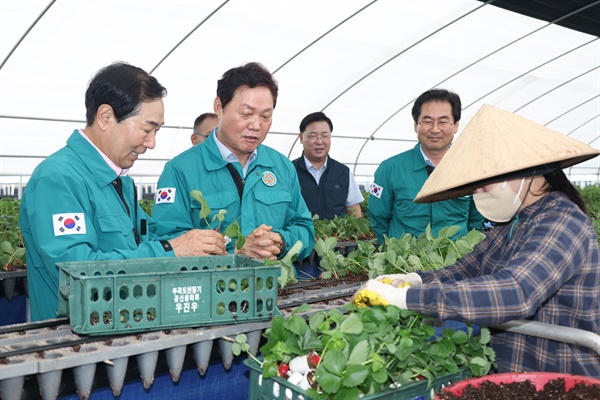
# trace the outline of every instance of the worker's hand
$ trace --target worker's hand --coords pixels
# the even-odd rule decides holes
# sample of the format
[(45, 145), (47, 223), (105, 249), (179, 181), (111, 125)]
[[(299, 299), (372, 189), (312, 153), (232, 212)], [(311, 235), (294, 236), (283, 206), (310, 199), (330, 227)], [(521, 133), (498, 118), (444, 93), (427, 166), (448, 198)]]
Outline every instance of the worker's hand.
[(227, 254), (225, 247), (225, 238), (219, 233), (209, 229), (205, 230), (193, 229), (178, 237), (170, 240), (169, 242), (174, 251), (176, 257), (216, 255), (222, 255)]
[(391, 304), (401, 309), (407, 309), (406, 302), (406, 298), (407, 292), (410, 286), (406, 286), (399, 288), (397, 288), (389, 284), (383, 283), (373, 279), (371, 279), (365, 283), (355, 294), (352, 299), (353, 304), (358, 307), (381, 305), (386, 306)]
[(283, 248), (283, 239), (279, 233), (272, 232), (273, 227), (262, 224), (249, 234), (245, 239), (244, 246), (239, 250), (235, 250), (236, 254), (240, 254), (255, 258), (263, 259), (267, 258), (273, 260), (277, 259)]
[(396, 274), (382, 275), (375, 278), (377, 281), (389, 284), (395, 287), (414, 286), (422, 284), (422, 280), (420, 276), (416, 273), (410, 273), (406, 274)]

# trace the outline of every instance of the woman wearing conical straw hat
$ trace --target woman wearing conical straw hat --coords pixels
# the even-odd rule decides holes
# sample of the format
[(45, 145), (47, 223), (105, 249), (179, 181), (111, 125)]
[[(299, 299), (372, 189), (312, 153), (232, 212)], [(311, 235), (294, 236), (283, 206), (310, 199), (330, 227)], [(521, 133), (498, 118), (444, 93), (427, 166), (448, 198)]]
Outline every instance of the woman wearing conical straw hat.
[[(472, 194), (479, 212), (489, 220), (497, 222), (496, 226), (476, 248), (453, 265), (441, 270), (383, 276), (368, 281), (354, 296), (355, 305), (366, 297), (373, 304), (390, 304), (444, 320), (457, 320), (486, 325), (522, 319), (581, 329), (600, 334), (600, 267), (598, 243), (593, 225), (581, 196), (567, 178), (562, 169), (595, 157), (599, 151), (585, 144), (511, 113), (486, 105), (477, 112), (417, 195), (415, 202), (431, 202)], [(600, 356), (591, 348), (509, 332), (493, 334), (491, 343), (497, 354), (498, 372), (525, 371), (557, 372), (600, 377)], [(381, 282), (384, 277), (392, 278), (392, 285)], [(413, 286), (397, 287), (406, 281)]]

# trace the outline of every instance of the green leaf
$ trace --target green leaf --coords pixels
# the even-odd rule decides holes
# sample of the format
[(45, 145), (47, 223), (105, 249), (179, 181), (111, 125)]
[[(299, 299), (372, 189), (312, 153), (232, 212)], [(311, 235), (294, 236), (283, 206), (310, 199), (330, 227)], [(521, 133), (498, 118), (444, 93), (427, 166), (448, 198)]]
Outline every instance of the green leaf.
[(463, 331), (459, 330), (458, 331), (454, 331), (454, 333), (452, 335), (452, 341), (457, 344), (462, 344), (467, 342), (468, 338), (467, 333)]
[(320, 366), (322, 365), (327, 371), (331, 373), (341, 377), (344, 369), (346, 368), (346, 358), (343, 352), (339, 349), (333, 349), (333, 350), (326, 352), (322, 358)]
[[(289, 278), (287, 269), (282, 266), (280, 275), (277, 279), (278, 283), (281, 288), (284, 288), (287, 284)], [(268, 259), (267, 258), (268, 263), (266, 262), (265, 261), (265, 265), (272, 265), (277, 263), (273, 261)], [(273, 264), (270, 263), (272, 262)]]
[(232, 238), (236, 238), (240, 232), (239, 229), (239, 225), (236, 221), (230, 225), (223, 231), (223, 235)]
[(192, 190), (190, 193), (191, 197), (201, 203), (201, 208), (199, 214), (199, 215), (201, 219), (205, 219), (211, 212), (212, 211), (203, 197), (203, 193), (198, 190)]
[(449, 253), (448, 253), (444, 261), (445, 266), (449, 266), (455, 264), (457, 260), (457, 257), (455, 253), (451, 252)]
[(469, 367), (474, 377), (475, 376), (482, 376), (482, 367), (476, 364), (469, 364)]
[(328, 372), (325, 370), (319, 367), (316, 372), (317, 374), (317, 380), (323, 392), (328, 393), (336, 393), (340, 389), (341, 385), (341, 377)]
[(397, 256), (395, 251), (391, 250), (389, 250), (385, 252), (385, 258), (387, 262), (393, 265), (397, 264), (396, 263)]
[(241, 354), (241, 348), (240, 344), (236, 343), (233, 343), (232, 346), (232, 353), (237, 356)]
[(433, 345), (432, 344), (431, 354), (438, 356), (442, 358), (449, 357), (456, 349), (455, 344), (450, 341), (446, 340)]
[(297, 256), (300, 252), (302, 250), (303, 244), (301, 240), (297, 240), (295, 244), (288, 250), (284, 257), (282, 257), (281, 262), (291, 265), (295, 260)]
[(344, 376), (342, 381), (342, 385), (348, 387), (355, 387), (363, 383), (366, 378), (369, 374), (369, 367), (361, 365), (348, 365), (344, 374)]
[(342, 400), (355, 399), (359, 399), (362, 392), (356, 388), (355, 387), (349, 388), (345, 387), (341, 387), (339, 391), (335, 394), (333, 396), (330, 400)]
[(205, 219), (211, 212), (212, 211), (205, 200), (203, 199), (202, 198), (201, 205), (201, 209), (199, 213), (199, 215), (201, 219)]
[(360, 319), (358, 315), (354, 313), (348, 315), (348, 317), (342, 322), (340, 327), (340, 331), (349, 334), (358, 334), (362, 332), (363, 328), (363, 323)]
[(416, 255), (412, 254), (408, 257), (408, 262), (414, 267), (419, 270), (422, 270), (423, 268), (422, 264), (420, 260)]
[(433, 240), (432, 230), (431, 227), (431, 223), (428, 223), (428, 224), (425, 231), (425, 235), (428, 241), (429, 239), (429, 241)]
[(10, 242), (4, 240), (0, 246), (0, 247), (5, 253), (12, 254), (13, 252), (13, 247)]
[(460, 230), (459, 226), (453, 225), (455, 226), (446, 227), (441, 229), (438, 234), (438, 237), (450, 238), (456, 234)]
[(305, 319), (299, 316), (292, 316), (286, 320), (285, 327), (294, 333), (299, 336), (303, 336), (305, 332), (308, 328), (307, 323)]
[(236, 242), (236, 246), (235, 247), (239, 250), (241, 250), (243, 247), (245, 243), (245, 237), (243, 236), (239, 236)]
[(381, 368), (376, 371), (371, 371), (371, 376), (376, 382), (381, 384), (385, 383), (388, 379), (388, 375), (386, 370), (382, 368)]
[(479, 343), (483, 344), (487, 344), (489, 343), (491, 339), (491, 335), (489, 329), (486, 327), (481, 327), (480, 330), (480, 336)]
[(236, 334), (235, 341), (237, 343), (247, 343), (247, 336), (244, 334), (238, 334), (237, 336)]
[(368, 340), (362, 340), (354, 346), (350, 354), (348, 361), (348, 365), (355, 364), (361, 364), (367, 361), (369, 353), (369, 345)]
[(198, 190), (192, 190), (190, 193), (191, 197), (197, 201), (200, 202), (202, 202), (203, 198), (202, 192), (201, 192)]
[(329, 251), (334, 250), (337, 244), (337, 240), (335, 237), (331, 237), (324, 240), (322, 239), (317, 240), (315, 244), (314, 248), (318, 255), (322, 257)]
[(274, 376), (277, 376), (278, 372), (278, 367), (276, 363), (270, 362), (265, 361), (263, 364), (263, 370), (262, 368), (263, 376), (266, 380), (267, 379)]

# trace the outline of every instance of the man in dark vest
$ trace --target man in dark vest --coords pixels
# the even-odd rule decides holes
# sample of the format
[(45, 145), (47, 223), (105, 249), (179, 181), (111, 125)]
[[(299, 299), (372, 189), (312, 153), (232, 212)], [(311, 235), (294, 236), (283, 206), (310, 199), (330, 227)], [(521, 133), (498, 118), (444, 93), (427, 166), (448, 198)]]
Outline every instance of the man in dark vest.
[(342, 217), (347, 213), (354, 214), (357, 218), (362, 216), (360, 204), (364, 199), (356, 182), (349, 168), (328, 156), (331, 144), (331, 135), (333, 128), (331, 120), (322, 112), (315, 112), (308, 115), (301, 121), (299, 139), (303, 146), (303, 155), (293, 162), (297, 171), (303, 197), (310, 211), (313, 215), (317, 214), (320, 219), (332, 219), (336, 216)]

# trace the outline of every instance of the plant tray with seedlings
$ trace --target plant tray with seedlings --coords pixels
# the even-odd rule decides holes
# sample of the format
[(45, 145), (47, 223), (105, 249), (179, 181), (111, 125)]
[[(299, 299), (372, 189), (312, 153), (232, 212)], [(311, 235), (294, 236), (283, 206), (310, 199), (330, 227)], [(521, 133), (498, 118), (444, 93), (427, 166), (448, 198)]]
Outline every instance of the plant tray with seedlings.
[[(297, 314), (310, 308), (305, 305), (294, 310), (288, 318), (276, 317), (265, 334), (267, 341), (260, 350), (264, 357), (262, 361), (253, 357), (245, 363), (251, 368), (250, 383), (250, 399), (348, 399), (352, 398), (375, 399), (418, 399), (429, 400), (443, 387), (471, 376), (480, 376), (488, 373), (495, 358), (493, 350), (487, 346), (490, 336), (487, 328), (482, 328), (480, 336), (473, 336), (469, 326), (465, 332), (445, 328), (440, 335), (435, 336), (434, 319), (392, 306), (384, 307), (380, 306), (359, 308), (347, 304), (347, 314), (339, 310), (319, 311), (311, 315), (307, 321)], [(246, 349), (242, 335), (238, 335), (233, 349), (235, 354)]]
[(170, 328), (263, 321), (282, 314), (277, 308), (278, 296), (277, 280), (281, 270), (280, 266), (265, 266), (263, 261), (237, 255), (217, 256), (76, 262), (59, 263), (59, 305), (58, 316), (68, 316), (73, 331), (79, 334), (101, 335), (137, 332)]
[[(309, 400), (314, 399), (308, 394), (306, 389), (288, 379), (284, 379), (278, 376), (264, 379), (262, 373), (262, 369), (259, 363), (252, 359), (248, 359), (243, 362), (249, 367), (250, 373), (250, 377), (249, 400)], [(380, 392), (361, 397), (362, 400), (390, 400), (394, 399), (399, 400), (431, 400), (439, 390), (453, 383), (469, 378), (471, 374), (467, 368), (463, 368), (454, 374), (448, 374), (434, 379), (430, 385), (428, 381), (416, 381)], [(306, 377), (302, 377), (301, 384), (306, 381)]]

